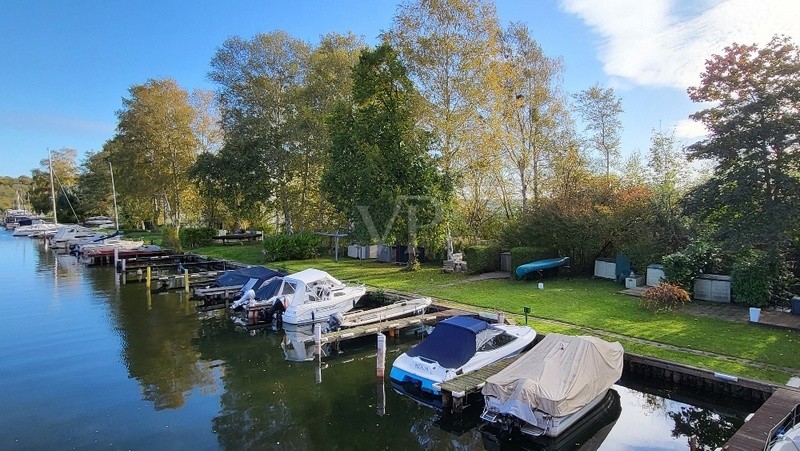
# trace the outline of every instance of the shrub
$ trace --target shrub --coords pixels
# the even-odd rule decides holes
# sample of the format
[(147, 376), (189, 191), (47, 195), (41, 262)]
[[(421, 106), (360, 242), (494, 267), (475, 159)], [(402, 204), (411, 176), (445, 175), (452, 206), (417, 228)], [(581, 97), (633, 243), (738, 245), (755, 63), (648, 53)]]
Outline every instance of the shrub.
[(682, 250), (663, 257), (662, 261), (666, 281), (672, 283), (682, 286), (686, 291), (691, 291), (692, 287), (692, 280), (700, 274), (714, 274), (722, 271), (722, 253), (720, 249), (709, 242), (703, 241), (694, 241), (688, 245)]
[[(523, 264), (542, 259), (553, 257), (552, 253), (546, 249), (534, 247), (516, 247), (511, 249), (511, 270), (513, 274), (517, 267)], [(468, 260), (468, 266), (470, 263)]]
[(499, 271), (500, 267), (500, 255), (501, 249), (499, 245), (489, 245), (487, 246), (478, 245), (467, 247), (464, 251), (464, 258), (467, 263), (469, 272), (475, 274), (495, 271)]
[(264, 237), (264, 245), (266, 260), (271, 262), (274, 261), (297, 260), (308, 259), (314, 257), (317, 248), (321, 243), (321, 237), (309, 232), (301, 232), (293, 234), (286, 234)]
[(163, 226), (160, 230), (161, 240), (162, 246), (168, 248), (172, 249), (178, 252), (182, 252), (183, 248), (180, 240), (178, 236), (178, 232), (176, 228), (169, 226)]
[(217, 232), (216, 230), (208, 227), (203, 227), (201, 228), (185, 228), (181, 229), (179, 234), (180, 238), (180, 241), (184, 248), (192, 248), (211, 245), (212, 243), (212, 238), (216, 236)]
[(647, 309), (657, 313), (662, 312), (668, 312), (682, 307), (686, 302), (690, 302), (690, 297), (688, 292), (680, 286), (676, 284), (666, 283), (661, 284), (647, 289), (644, 293), (641, 299), (641, 305)]
[(783, 256), (777, 253), (768, 253), (756, 250), (748, 250), (739, 255), (734, 263), (731, 275), (731, 286), (734, 302), (756, 307), (764, 307), (771, 305), (787, 304), (791, 294), (789, 290), (794, 281), (794, 277), (789, 270)]

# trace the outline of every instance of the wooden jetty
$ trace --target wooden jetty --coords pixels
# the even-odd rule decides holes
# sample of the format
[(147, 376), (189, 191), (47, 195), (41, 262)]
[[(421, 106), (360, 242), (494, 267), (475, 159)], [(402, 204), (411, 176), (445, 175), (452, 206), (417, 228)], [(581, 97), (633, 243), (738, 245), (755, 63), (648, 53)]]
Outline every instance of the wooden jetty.
[(473, 372), (462, 375), (448, 381), (443, 382), (440, 387), (440, 391), (442, 395), (442, 411), (457, 414), (461, 413), (464, 408), (469, 406), (468, 400), (475, 395), (479, 394), (487, 379), (491, 376), (499, 372), (513, 362), (520, 356), (513, 356), (515, 357), (506, 358)]
[(771, 432), (774, 427), (785, 419), (800, 402), (800, 391), (792, 388), (778, 388), (755, 413), (726, 443), (722, 448), (723, 450), (740, 451), (764, 450)]

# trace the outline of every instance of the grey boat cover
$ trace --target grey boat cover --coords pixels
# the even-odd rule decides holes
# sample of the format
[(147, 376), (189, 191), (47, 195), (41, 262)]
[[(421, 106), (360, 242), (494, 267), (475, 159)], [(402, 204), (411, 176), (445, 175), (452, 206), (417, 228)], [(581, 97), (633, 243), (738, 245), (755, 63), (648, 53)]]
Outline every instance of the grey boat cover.
[(568, 336), (549, 332), (541, 342), (503, 370), (488, 378), (482, 390), (483, 396), (495, 396), (501, 406), (507, 406), (512, 409), (515, 404), (525, 404), (555, 417), (560, 417), (574, 413), (610, 388), (622, 375), (624, 349), (618, 342), (610, 343), (595, 337), (585, 336)]

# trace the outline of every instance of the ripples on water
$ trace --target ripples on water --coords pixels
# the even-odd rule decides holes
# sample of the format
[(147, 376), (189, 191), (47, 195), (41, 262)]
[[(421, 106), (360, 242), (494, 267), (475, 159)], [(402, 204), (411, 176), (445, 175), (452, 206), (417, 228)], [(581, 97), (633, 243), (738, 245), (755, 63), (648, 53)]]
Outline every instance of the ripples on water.
[[(432, 410), (418, 406), (375, 381), (374, 343), (368, 341), (345, 349), (345, 353), (327, 359), (321, 371), (313, 362), (286, 362), (279, 346), (282, 336), (280, 332), (263, 332), (253, 336), (235, 331), (226, 319), (212, 315), (199, 317), (182, 293), (149, 296), (143, 283), (119, 285), (111, 268), (85, 268), (68, 256), (55, 256), (35, 241), (0, 231), (0, 284), (3, 313), (0, 346), (0, 449), (52, 449), (75, 448), (154, 449), (484, 449), (484, 441), (474, 416), (452, 420), (439, 418)], [(687, 449), (687, 435), (700, 433), (708, 450), (723, 443), (755, 406), (712, 405), (696, 400), (682, 399), (679, 393), (642, 387), (637, 381), (622, 382), (631, 387), (616, 386), (621, 400), (621, 414), (609, 429), (600, 449)], [(390, 343), (387, 363), (414, 343), (413, 338), (402, 338)]]

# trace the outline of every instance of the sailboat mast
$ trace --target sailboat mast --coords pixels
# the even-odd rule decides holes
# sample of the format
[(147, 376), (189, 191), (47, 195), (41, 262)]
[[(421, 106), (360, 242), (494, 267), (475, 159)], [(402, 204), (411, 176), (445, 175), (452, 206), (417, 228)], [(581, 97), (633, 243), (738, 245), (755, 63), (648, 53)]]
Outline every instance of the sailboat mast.
[(111, 161), (109, 159), (108, 163), (111, 176), (112, 188), (113, 197), (113, 201), (115, 217), (115, 222), (116, 230), (119, 231), (119, 225), (118, 210), (117, 206), (115, 186), (114, 179), (113, 169)]
[(51, 194), (53, 213), (53, 223), (56, 224), (58, 223), (57, 219), (56, 206), (56, 199), (54, 189), (53, 165), (52, 158), (52, 152), (48, 149), (49, 158), (50, 174), (50, 182)]

